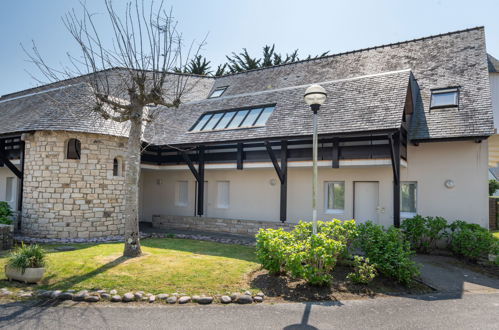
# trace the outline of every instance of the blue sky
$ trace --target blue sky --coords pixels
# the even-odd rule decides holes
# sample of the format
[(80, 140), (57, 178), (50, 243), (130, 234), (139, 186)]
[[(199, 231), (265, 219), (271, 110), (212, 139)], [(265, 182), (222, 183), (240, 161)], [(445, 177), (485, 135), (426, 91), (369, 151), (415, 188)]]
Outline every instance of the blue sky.
[[(172, 8), (186, 40), (202, 40), (208, 32), (207, 44), (202, 53), (211, 60), (214, 67), (224, 61), (224, 56), (245, 47), (253, 54), (260, 54), (263, 45), (275, 43), (278, 51), (285, 53), (298, 48), (302, 57), (309, 54), (318, 54), (328, 50), (331, 54), (478, 26), (485, 26), (488, 52), (499, 57), (499, 1), (425, 0), (414, 1), (390, 0), (363, 1), (309, 0), (305, 1), (285, 0), (198, 0), (169, 0), (166, 4)], [(36, 42), (41, 53), (53, 67), (65, 62), (66, 52), (78, 55), (78, 48), (61, 22), (61, 16), (72, 8), (79, 8), (79, 0), (6, 0), (0, 2), (0, 95), (32, 87), (37, 84), (26, 71), (37, 73), (36, 69), (29, 63), (19, 45), (23, 43), (29, 47), (32, 39)], [(105, 22), (103, 0), (86, 0), (91, 11), (97, 13), (102, 33), (108, 35)], [(116, 7), (122, 8), (125, 1), (115, 0)]]

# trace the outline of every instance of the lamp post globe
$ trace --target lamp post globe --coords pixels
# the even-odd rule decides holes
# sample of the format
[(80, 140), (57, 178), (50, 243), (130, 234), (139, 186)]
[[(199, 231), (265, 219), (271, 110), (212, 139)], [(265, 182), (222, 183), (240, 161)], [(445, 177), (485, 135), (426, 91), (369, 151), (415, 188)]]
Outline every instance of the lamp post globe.
[(313, 113), (313, 169), (312, 192), (312, 231), (314, 235), (317, 234), (317, 184), (318, 186), (317, 178), (318, 174), (317, 165), (318, 147), (318, 143), (317, 114), (319, 110), (321, 105), (326, 101), (327, 95), (326, 91), (321, 85), (313, 84), (306, 89), (304, 96), (304, 101), (310, 106)]

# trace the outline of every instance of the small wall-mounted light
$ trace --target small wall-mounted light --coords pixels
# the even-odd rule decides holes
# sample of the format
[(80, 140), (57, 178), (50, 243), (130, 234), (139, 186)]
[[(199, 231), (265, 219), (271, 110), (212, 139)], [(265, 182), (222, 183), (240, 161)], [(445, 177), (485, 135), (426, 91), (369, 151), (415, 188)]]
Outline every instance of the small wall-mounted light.
[(453, 180), (447, 179), (449, 180), (446, 180), (444, 184), (446, 188), (451, 189), (455, 187), (455, 182)]
[(269, 180), (269, 182), (271, 186), (275, 186), (277, 184), (277, 180), (274, 178), (273, 178)]

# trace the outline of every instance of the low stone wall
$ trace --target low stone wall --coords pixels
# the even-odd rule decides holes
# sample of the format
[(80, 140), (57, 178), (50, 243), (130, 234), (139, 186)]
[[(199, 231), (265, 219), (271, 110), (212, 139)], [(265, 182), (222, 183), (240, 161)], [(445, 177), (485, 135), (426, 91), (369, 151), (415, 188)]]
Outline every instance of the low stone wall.
[(8, 225), (0, 224), (0, 250), (7, 250), (12, 248), (13, 244), (13, 230), (11, 225)]
[(153, 215), (152, 220), (152, 225), (154, 228), (165, 229), (174, 229), (195, 230), (219, 232), (251, 236), (255, 235), (260, 228), (282, 228), (285, 230), (291, 230), (294, 226), (294, 224), (266, 221), (244, 220), (228, 219), (186, 216), (162, 215)]

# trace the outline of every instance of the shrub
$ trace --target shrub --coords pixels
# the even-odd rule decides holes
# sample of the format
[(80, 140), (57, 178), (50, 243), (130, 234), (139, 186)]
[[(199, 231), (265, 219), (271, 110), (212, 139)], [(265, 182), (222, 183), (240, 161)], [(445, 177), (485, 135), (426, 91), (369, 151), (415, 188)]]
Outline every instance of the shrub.
[(486, 229), (476, 224), (472, 224), (457, 220), (449, 226), (451, 230), (449, 246), (452, 252), (457, 255), (476, 262), (480, 257), (484, 257), (491, 253), (493, 254), (498, 252), (498, 243), (496, 238)]
[(327, 284), (332, 278), (331, 273), (340, 257), (346, 254), (347, 246), (353, 241), (357, 233), (355, 221), (342, 221), (334, 219), (328, 222), (318, 222), (318, 235), (312, 235), (312, 223), (301, 222), (289, 233), (281, 229), (277, 230), (271, 229), (260, 229), (256, 237), (257, 241), (256, 250), (257, 257), (263, 267), (273, 274), (285, 272), (294, 277), (304, 279), (310, 284), (319, 285)]
[(305, 239), (295, 241), (288, 253), (285, 254), (285, 266), (290, 275), (294, 277), (304, 279), (309, 283), (315, 285), (324, 285), (330, 282), (332, 278), (331, 273), (335, 266), (339, 256), (345, 248), (344, 241), (340, 241), (330, 238), (324, 233), (318, 231), (317, 235), (311, 235)]
[(499, 189), (499, 182), (497, 180), (491, 179), (489, 181), (489, 196), (495, 195), (494, 194), (497, 189)]
[(375, 264), (378, 271), (386, 276), (393, 278), (404, 284), (410, 284), (415, 276), (419, 275), (419, 271), (416, 265), (410, 258), (414, 253), (410, 248), (410, 244), (405, 238), (402, 232), (398, 229), (394, 227), (390, 227), (386, 232), (381, 225), (374, 224), (371, 222), (358, 225), (359, 236), (356, 241), (356, 245), (361, 248), (369, 259)]
[(264, 268), (268, 270), (272, 274), (277, 274), (284, 271), (285, 254), (292, 244), (292, 235), (281, 228), (279, 229), (260, 229), (256, 236), (256, 252), (257, 258)]
[(363, 284), (367, 284), (371, 282), (375, 278), (377, 274), (375, 265), (371, 264), (368, 258), (364, 258), (360, 256), (354, 256), (353, 264), (354, 268), (354, 272), (349, 273), (347, 276), (348, 279), (354, 283)]
[(1, 201), (0, 202), (0, 224), (8, 224), (8, 225), (12, 224), (11, 215), (12, 217), (12, 212), (10, 206), (7, 202)]
[(11, 254), (8, 261), (8, 265), (13, 268), (20, 269), (23, 273), (28, 268), (37, 268), (44, 267), (45, 263), (45, 259), (46, 253), (44, 249), (40, 246), (35, 244), (33, 245), (24, 245), (22, 242), (21, 246), (17, 247)]
[(446, 220), (441, 217), (423, 217), (417, 214), (415, 217), (406, 219), (402, 222), (401, 228), (411, 243), (412, 248), (422, 253), (429, 253), (436, 248), (436, 245), (439, 240), (447, 236), (446, 230), (448, 226)]

